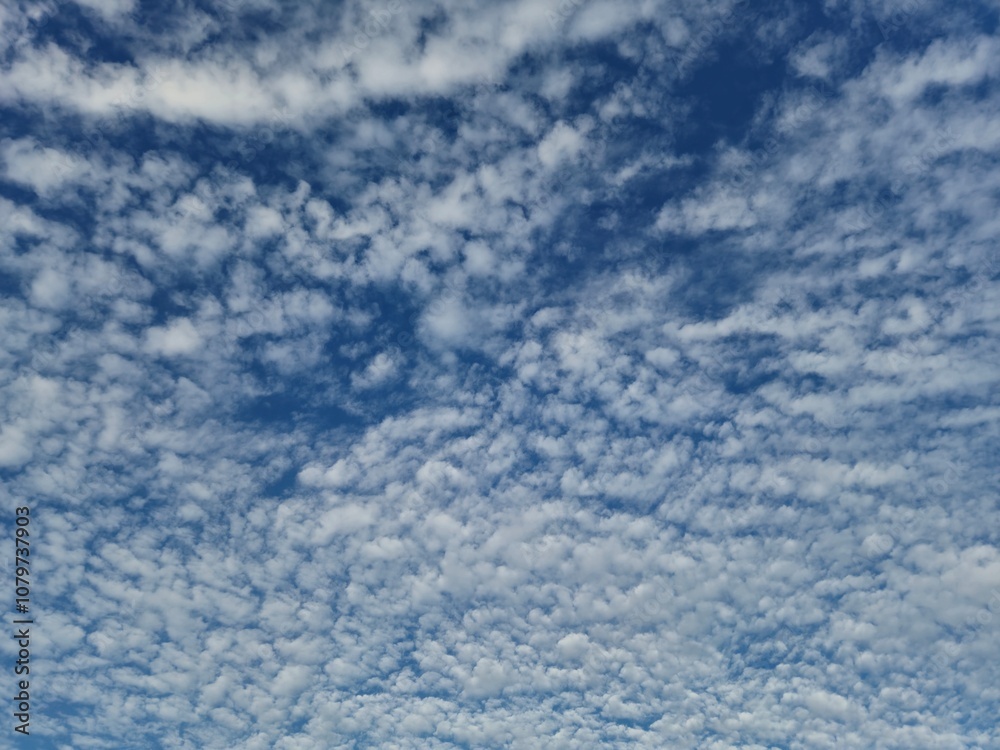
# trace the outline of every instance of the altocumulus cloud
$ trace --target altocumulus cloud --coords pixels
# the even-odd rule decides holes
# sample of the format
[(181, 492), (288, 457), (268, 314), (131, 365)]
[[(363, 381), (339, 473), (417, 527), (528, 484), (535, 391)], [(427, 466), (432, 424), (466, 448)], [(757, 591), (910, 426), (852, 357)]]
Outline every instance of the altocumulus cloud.
[(491, 2), (66, 2), (0, 9), (0, 284), (3, 513), (30, 502), (37, 536), (32, 738), (51, 748), (797, 748), (986, 750), (1000, 745), (1000, 549), (997, 499), (1000, 260), (996, 251), (1000, 98), (996, 8), (987, 3), (865, 0), (821, 3), (553, 0)]

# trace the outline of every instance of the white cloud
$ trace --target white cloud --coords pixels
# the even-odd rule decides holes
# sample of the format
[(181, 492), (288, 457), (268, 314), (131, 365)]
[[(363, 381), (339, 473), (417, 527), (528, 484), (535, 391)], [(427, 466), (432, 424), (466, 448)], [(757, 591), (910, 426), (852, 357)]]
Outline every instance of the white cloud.
[(65, 307), (72, 301), (71, 282), (65, 272), (50, 268), (41, 270), (31, 283), (30, 293), (33, 302), (40, 307), (57, 309)]
[[(0, 100), (33, 135), (0, 143), (8, 192), (0, 202), (2, 410), (0, 457), (8, 493), (45, 508), (37, 573), (49, 603), (47, 694), (87, 710), (38, 714), (64, 746), (119, 747), (121, 737), (173, 747), (330, 747), (355, 741), (388, 747), (986, 747), (996, 744), (993, 694), (1000, 555), (986, 520), (995, 513), (997, 291), (989, 249), (997, 231), (992, 43), (956, 8), (924, 43), (920, 24), (870, 55), (856, 29), (813, 33), (798, 15), (725, 25), (729, 10), (697, 4), (563, 4), (556, 3), (406, 4), (344, 67), (330, 54), (380, 7), (346, 3), (337, 13), (259, 3), (189, 12), (160, 37), (139, 23), (142, 7), (107, 6), (101, 29), (114, 31), (128, 63), (103, 62), (69, 38), (43, 43), (26, 17), (4, 9), (6, 57)], [(707, 90), (687, 91), (669, 68), (670, 49), (692, 50), (691, 75), (735, 39), (747, 42), (747, 65), (787, 60), (796, 74), (761, 96), (745, 130), (683, 153)], [(882, 22), (901, 6), (882, 4), (855, 14)]]
[(89, 167), (86, 161), (79, 156), (54, 149), (40, 146), (32, 139), (5, 139), (0, 145), (0, 155), (4, 162), (4, 174), (7, 179), (30, 187), (41, 195), (47, 196), (67, 182), (74, 181), (86, 174)]
[(203, 344), (203, 340), (189, 318), (180, 318), (165, 326), (156, 326), (149, 329), (146, 336), (146, 347), (149, 352), (170, 356), (190, 354), (199, 349)]
[(14, 426), (5, 426), (0, 431), (0, 465), (7, 467), (18, 467), (23, 465), (32, 457), (32, 451), (25, 433), (20, 429)]
[(544, 166), (550, 169), (558, 165), (561, 161), (574, 159), (584, 147), (586, 126), (578, 129), (564, 122), (558, 122), (540, 142), (538, 148), (539, 159)]
[(135, 5), (135, 0), (72, 0), (79, 5), (97, 12), (105, 19), (113, 19), (132, 11)]

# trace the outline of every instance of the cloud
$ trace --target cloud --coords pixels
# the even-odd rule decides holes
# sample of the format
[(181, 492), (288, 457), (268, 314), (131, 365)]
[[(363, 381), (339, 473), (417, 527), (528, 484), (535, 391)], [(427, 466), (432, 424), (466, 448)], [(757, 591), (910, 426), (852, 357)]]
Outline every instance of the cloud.
[(8, 426), (0, 430), (0, 465), (7, 467), (19, 467), (23, 465), (30, 459), (32, 452), (27, 442), (24, 432), (16, 427)]
[(146, 349), (150, 352), (167, 356), (190, 354), (199, 349), (204, 344), (197, 331), (189, 319), (182, 318), (171, 322), (168, 326), (152, 326), (147, 333)]
[(275, 4), (258, 1), (193, 7), (115, 4), (56, 14), (50, 9), (3, 9), (1, 101), (10, 135), (0, 143), (0, 286), (2, 407), (0, 466), (10, 498), (32, 505), (32, 576), (49, 625), (36, 641), (47, 700), (32, 715), (59, 746), (261, 747), (989, 747), (997, 744), (994, 694), (1000, 551), (988, 521), (995, 513), (997, 315), (995, 77), (992, 30), (966, 9), (924, 4), (829, 5), (812, 13), (769, 6), (580, 2)]

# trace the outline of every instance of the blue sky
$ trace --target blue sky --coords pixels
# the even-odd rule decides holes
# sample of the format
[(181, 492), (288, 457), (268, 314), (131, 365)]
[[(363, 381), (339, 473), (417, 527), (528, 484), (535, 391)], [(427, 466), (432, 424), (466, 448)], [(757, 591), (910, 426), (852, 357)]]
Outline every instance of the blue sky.
[(997, 498), (1000, 334), (1000, 93), (996, 3), (832, 0), (823, 3), (549, 0), (480, 3), (66, 0), (0, 9), (0, 312), (2, 316), (0, 466), (6, 514), (29, 502), (35, 531), (32, 737), (22, 745), (43, 748), (668, 748), (978, 750), (1000, 747), (1000, 559)]

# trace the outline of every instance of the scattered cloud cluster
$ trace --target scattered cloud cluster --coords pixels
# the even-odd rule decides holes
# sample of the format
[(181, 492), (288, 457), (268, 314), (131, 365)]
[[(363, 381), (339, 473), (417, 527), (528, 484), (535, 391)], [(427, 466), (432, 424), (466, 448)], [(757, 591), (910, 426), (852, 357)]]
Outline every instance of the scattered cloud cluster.
[(9, 507), (30, 502), (37, 531), (37, 733), (53, 748), (279, 748), (847, 748), (981, 750), (998, 746), (1000, 589), (997, 490), (1000, 340), (998, 60), (995, 11), (976, 3), (834, 1), (814, 6), (596, 1), (278, 3), (262, 0), (166, 4), (78, 1), (0, 9), (0, 104), (6, 125), (0, 148), (1, 473)]

